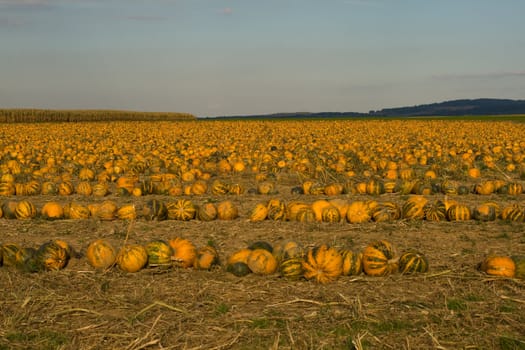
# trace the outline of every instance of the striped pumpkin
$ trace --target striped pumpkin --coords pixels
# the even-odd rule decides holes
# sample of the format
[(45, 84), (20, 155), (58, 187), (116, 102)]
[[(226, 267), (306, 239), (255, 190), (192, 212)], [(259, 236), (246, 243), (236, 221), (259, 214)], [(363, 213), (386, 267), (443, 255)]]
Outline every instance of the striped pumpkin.
[(64, 214), (65, 218), (78, 220), (79, 219), (87, 219), (90, 217), (91, 213), (88, 207), (85, 206), (75, 202), (72, 202), (64, 206)]
[(17, 263), (16, 262), (16, 255), (19, 250), (22, 249), (18, 244), (12, 243), (5, 243), (0, 246), (0, 249), (4, 267), (5, 266), (8, 266), (15, 267)]
[(403, 218), (411, 220), (419, 220), (425, 218), (424, 206), (428, 203), (428, 199), (423, 196), (419, 195), (414, 195), (409, 198), (402, 206), (402, 214)]
[(36, 262), (42, 270), (51, 271), (55, 271), (63, 269), (67, 264), (69, 260), (69, 255), (66, 249), (59, 244), (53, 241), (51, 241), (41, 245), (35, 254), (35, 258)]
[(303, 263), (304, 275), (307, 280), (314, 280), (321, 284), (325, 284), (334, 281), (342, 274), (343, 262), (341, 254), (334, 248), (323, 244), (309, 250), (306, 255)]
[(297, 221), (297, 215), (299, 211), (306, 208), (310, 208), (311, 207), (307, 204), (303, 202), (299, 201), (290, 201), (286, 206), (286, 216), (287, 220), (292, 221)]
[(229, 185), (226, 183), (220, 180), (214, 180), (211, 186), (211, 190), (212, 194), (219, 195), (224, 195), (228, 193), (229, 191)]
[(456, 181), (450, 180), (447, 179), (441, 183), (441, 189), (442, 193), (449, 195), (453, 195), (458, 194), (458, 188), (459, 184)]
[(93, 189), (91, 185), (88, 181), (83, 181), (78, 183), (75, 190), (77, 194), (85, 196), (89, 196), (92, 195), (93, 191)]
[(331, 205), (322, 209), (322, 222), (333, 223), (337, 223), (341, 221), (341, 215), (339, 211), (335, 206)]
[(398, 265), (399, 263), (399, 272), (403, 274), (422, 273), (427, 272), (429, 268), (428, 260), (424, 255), (418, 252), (414, 251), (410, 251), (402, 254), (399, 258)]
[(284, 202), (279, 199), (275, 198), (269, 200), (267, 206), (267, 218), (271, 220), (278, 221), (284, 221), (286, 218), (286, 206)]
[(308, 207), (306, 208), (301, 209), (297, 212), (296, 219), (298, 222), (307, 223), (312, 223), (317, 221), (316, 218), (315, 214), (312, 208)]
[(167, 219), (167, 209), (166, 205), (161, 201), (156, 199), (152, 199), (147, 201), (142, 210), (142, 214), (146, 220), (154, 220), (161, 221)]
[(482, 195), (489, 195), (495, 192), (495, 187), (493, 181), (487, 180), (489, 181), (483, 181), (474, 185), (474, 193), (476, 193)]
[(62, 196), (68, 196), (73, 194), (74, 192), (74, 187), (72, 183), (68, 181), (63, 181), (65, 182), (61, 182), (58, 186), (58, 194)]
[(23, 247), (18, 250), (15, 256), (16, 266), (20, 269), (27, 272), (38, 272), (39, 269), (35, 257), (37, 250), (32, 247)]
[(366, 193), (370, 195), (379, 195), (385, 193), (385, 189), (383, 181), (376, 179), (370, 179), (366, 184)]
[(92, 194), (97, 197), (103, 197), (109, 194), (109, 188), (106, 182), (99, 182), (98, 183), (92, 186)]
[(366, 274), (372, 276), (386, 276), (397, 270), (398, 266), (397, 262), (394, 258), (394, 252), (391, 243), (385, 240), (379, 240), (368, 245), (363, 252), (363, 269)]
[(378, 222), (388, 222), (392, 221), (397, 220), (401, 217), (401, 209), (396, 203), (392, 202), (383, 202), (378, 204), (375, 208), (372, 213), (372, 217), (373, 221)]
[(277, 243), (273, 246), (273, 253), (277, 260), (280, 261), (296, 257), (302, 257), (304, 253), (303, 254), (303, 249), (301, 245), (295, 241), (291, 240), (284, 240)]
[(39, 181), (35, 180), (31, 180), (24, 184), (25, 188), (25, 193), (30, 196), (39, 194), (41, 191), (41, 186)]
[(424, 216), (425, 220), (432, 221), (445, 221), (447, 220), (446, 213), (446, 207), (444, 202), (440, 200), (436, 200), (433, 202), (429, 202), (425, 205), (423, 209), (424, 211)]
[(319, 222), (323, 221), (322, 220), (322, 212), (324, 208), (332, 206), (328, 200), (322, 199), (321, 199), (314, 201), (311, 205), (311, 209), (312, 209), (315, 215), (315, 219)]
[(525, 211), (520, 205), (515, 203), (516, 204), (511, 204), (503, 208), (501, 212), (501, 219), (506, 221), (523, 222), (525, 221)]
[(281, 276), (287, 279), (292, 280), (297, 280), (303, 277), (304, 273), (303, 264), (305, 260), (301, 257), (293, 257), (284, 260), (280, 262), (279, 268), (279, 272)]
[(192, 201), (185, 199), (180, 199), (174, 202), (171, 202), (166, 205), (167, 209), (167, 218), (169, 219), (183, 221), (188, 221), (194, 219), (196, 214), (196, 208)]
[(362, 266), (363, 258), (363, 254), (360, 252), (353, 252), (355, 251), (345, 249), (341, 253), (343, 259), (342, 272), (343, 276), (357, 275), (361, 274), (363, 270), (363, 264)]
[(120, 207), (117, 211), (116, 215), (118, 219), (123, 220), (134, 220), (137, 218), (137, 214), (135, 206), (136, 205), (130, 204), (126, 205), (124, 205)]
[(257, 203), (253, 209), (251, 210), (249, 219), (252, 223), (253, 222), (263, 221), (267, 219), (268, 211), (268, 207), (267, 203)]
[(34, 204), (26, 200), (21, 200), (23, 201), (18, 202), (16, 207), (15, 210), (15, 215), (17, 219), (21, 219), (21, 220), (34, 218), (37, 214), (37, 210)]
[(145, 243), (145, 247), (148, 257), (148, 267), (171, 267), (171, 258), (173, 254), (173, 250), (170, 245), (166, 242), (161, 240), (156, 240)]
[(245, 189), (243, 185), (238, 183), (234, 183), (229, 186), (228, 192), (229, 194), (240, 195), (244, 193), (245, 191)]
[(342, 194), (343, 190), (343, 185), (339, 183), (333, 183), (326, 185), (323, 190), (324, 194), (328, 196), (336, 196)]
[(457, 205), (452, 205), (447, 211), (447, 220), (452, 221), (463, 221), (470, 220), (471, 218), (471, 212), (468, 206), (461, 204), (455, 204)]
[(507, 184), (507, 194), (510, 195), (514, 196), (519, 195), (523, 193), (523, 185), (520, 183), (514, 182), (510, 182), (512, 183)]
[(10, 182), (1, 182), (0, 185), (0, 196), (11, 197), (9, 196), (14, 196), (16, 192), (16, 187), (14, 183)]

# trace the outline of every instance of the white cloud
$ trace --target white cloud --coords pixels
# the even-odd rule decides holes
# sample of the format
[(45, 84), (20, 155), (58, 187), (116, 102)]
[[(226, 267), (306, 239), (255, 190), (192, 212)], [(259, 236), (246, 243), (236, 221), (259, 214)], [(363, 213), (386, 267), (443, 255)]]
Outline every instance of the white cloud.
[(225, 7), (227, 8), (224, 8), (220, 10), (220, 14), (227, 15), (231, 15), (233, 13), (233, 9), (229, 7)]

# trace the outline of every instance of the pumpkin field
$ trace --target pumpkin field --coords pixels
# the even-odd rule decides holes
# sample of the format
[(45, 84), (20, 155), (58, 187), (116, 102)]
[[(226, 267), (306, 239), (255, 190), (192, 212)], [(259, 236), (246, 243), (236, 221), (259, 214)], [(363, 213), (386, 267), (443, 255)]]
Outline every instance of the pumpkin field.
[(14, 117), (0, 126), (0, 349), (408, 349), (525, 349), (525, 118), (448, 119), (444, 118), (307, 120), (204, 120), (133, 120), (103, 121), (99, 113), (95, 122), (22, 122)]

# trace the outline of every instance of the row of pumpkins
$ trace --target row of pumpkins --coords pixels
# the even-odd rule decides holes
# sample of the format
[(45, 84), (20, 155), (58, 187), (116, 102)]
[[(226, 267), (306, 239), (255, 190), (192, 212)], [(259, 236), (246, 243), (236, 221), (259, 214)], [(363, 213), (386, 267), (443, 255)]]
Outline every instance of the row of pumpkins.
[[(193, 178), (186, 182), (177, 175), (168, 173), (154, 175), (141, 179), (137, 175), (127, 174), (112, 178), (102, 179), (95, 183), (85, 180), (80, 180), (75, 186), (69, 176), (58, 178), (57, 182), (49, 181), (42, 182), (36, 179), (24, 182), (16, 182), (15, 177), (10, 174), (5, 174), (0, 177), (0, 196), (7, 196), (54, 195), (67, 196), (75, 194), (102, 197), (109, 195), (113, 191), (116, 195), (123, 196), (133, 195), (137, 197), (150, 194), (178, 196), (183, 195), (202, 195), (206, 194), (221, 195), (240, 195), (245, 193), (254, 194), (276, 194), (278, 181), (264, 172), (256, 174), (254, 187), (247, 188), (243, 184), (222, 179), (216, 179), (212, 181), (209, 177), (197, 180)], [(332, 181), (327, 183), (314, 180), (306, 180), (299, 185), (291, 188), (292, 194), (306, 194), (334, 196), (344, 194), (359, 194), (378, 195), (386, 193), (415, 194), (431, 195), (441, 193), (451, 195), (477, 194), (481, 195), (500, 194), (516, 196), (523, 194), (525, 190), (521, 181), (489, 180), (485, 179), (469, 185), (450, 179), (437, 179), (435, 172), (428, 170), (424, 180), (414, 179), (410, 177), (403, 179), (385, 179), (370, 177), (361, 180), (353, 179), (343, 182)]]
[[(295, 280), (302, 278), (324, 284), (332, 282), (341, 276), (359, 275), (363, 273), (369, 276), (385, 276), (398, 272), (402, 274), (424, 273), (429, 270), (429, 263), (424, 254), (410, 249), (397, 257), (391, 243), (386, 240), (379, 240), (368, 244), (361, 253), (348, 249), (339, 249), (322, 244), (306, 250), (294, 241), (282, 241), (274, 245), (264, 241), (255, 242), (245, 248), (238, 250), (228, 257), (225, 270), (239, 277), (252, 273), (260, 275), (270, 275), (277, 272), (284, 278)], [(153, 240), (143, 244), (124, 244), (118, 251), (107, 239), (97, 239), (90, 242), (85, 252), (86, 261), (95, 269), (106, 270), (116, 265), (122, 271), (131, 273), (140, 271), (144, 268), (162, 268), (167, 269), (173, 267), (209, 270), (216, 265), (220, 265), (219, 254), (211, 244), (198, 248), (188, 239), (177, 237), (167, 241)], [(0, 265), (16, 267), (27, 272), (52, 271), (64, 269), (71, 258), (81, 256), (64, 240), (55, 240), (44, 243), (37, 249), (29, 247), (22, 247), (12, 243), (0, 245)], [(479, 269), (490, 275), (508, 277), (525, 278), (525, 257), (513, 257), (489, 255), (479, 265)]]
[[(264, 202), (257, 203), (248, 214), (249, 220), (255, 222), (267, 220), (282, 221), (317, 222), (337, 223), (342, 221), (350, 223), (385, 222), (403, 219), (412, 220), (445, 221), (462, 221), (466, 220), (491, 221), (498, 219), (520, 222), (525, 221), (525, 209), (517, 203), (508, 204), (501, 208), (498, 203), (491, 201), (484, 202), (473, 207), (449, 198), (429, 200), (426, 196), (413, 195), (400, 205), (394, 201), (358, 200), (350, 201), (341, 198), (321, 199), (308, 203), (299, 200), (286, 202), (276, 197)], [(169, 202), (153, 199), (143, 204), (127, 204), (119, 206), (114, 200), (108, 200), (84, 205), (73, 201), (64, 205), (55, 201), (46, 202), (39, 210), (30, 200), (6, 201), (0, 206), (0, 216), (9, 219), (31, 219), (40, 216), (47, 220), (68, 219), (87, 219), (91, 217), (103, 220), (134, 220), (140, 218), (148, 220), (174, 220), (187, 221), (195, 219), (202, 221), (223, 220), (233, 220), (240, 216), (238, 206), (230, 200), (224, 200), (214, 203), (209, 201), (198, 205), (186, 198), (179, 198)]]

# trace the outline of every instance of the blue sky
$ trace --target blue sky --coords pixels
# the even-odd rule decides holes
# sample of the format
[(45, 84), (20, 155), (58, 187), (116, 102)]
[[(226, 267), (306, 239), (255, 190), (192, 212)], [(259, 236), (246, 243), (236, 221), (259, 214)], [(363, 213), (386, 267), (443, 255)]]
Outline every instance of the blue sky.
[(304, 111), (359, 111), (436, 102), (450, 99), (487, 97), (525, 99), (525, 1), (521, 0), (126, 0), (0, 0), (0, 108), (113, 109), (190, 112), (200, 116), (233, 115)]

